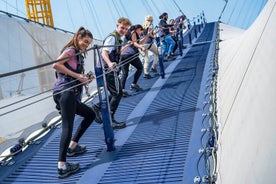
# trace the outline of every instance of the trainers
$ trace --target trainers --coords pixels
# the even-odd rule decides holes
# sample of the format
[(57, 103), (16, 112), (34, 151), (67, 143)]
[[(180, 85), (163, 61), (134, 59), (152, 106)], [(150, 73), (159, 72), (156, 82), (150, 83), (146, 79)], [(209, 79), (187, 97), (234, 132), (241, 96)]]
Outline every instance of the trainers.
[(137, 84), (131, 84), (130, 88), (131, 90), (135, 90), (136, 92), (141, 91), (142, 91), (142, 88)]
[(168, 56), (166, 56), (165, 60), (174, 60), (176, 58), (174, 56), (170, 55)]
[(121, 129), (126, 127), (126, 123), (124, 122), (119, 122), (114, 119), (112, 119), (112, 125), (113, 129)]
[(103, 122), (101, 113), (99, 107), (95, 106), (97, 105), (92, 105), (92, 108), (95, 113), (96, 117), (95, 115), (95, 122), (99, 124), (102, 124)]
[(174, 54), (172, 54), (167, 57), (174, 59), (176, 58), (176, 55)]
[(151, 72), (157, 73), (157, 69), (155, 68), (151, 68)]
[(132, 95), (130, 94), (125, 90), (122, 90), (123, 92), (123, 97), (127, 97)]
[(144, 74), (144, 78), (149, 79), (151, 79), (153, 77), (149, 74)]
[(86, 146), (82, 146), (78, 145), (73, 149), (69, 148), (67, 150), (67, 156), (69, 157), (73, 156), (77, 154), (84, 153), (86, 150)]
[(80, 163), (66, 163), (66, 169), (59, 169), (58, 167), (58, 177), (60, 178), (64, 178), (78, 171), (80, 167), (79, 164)]

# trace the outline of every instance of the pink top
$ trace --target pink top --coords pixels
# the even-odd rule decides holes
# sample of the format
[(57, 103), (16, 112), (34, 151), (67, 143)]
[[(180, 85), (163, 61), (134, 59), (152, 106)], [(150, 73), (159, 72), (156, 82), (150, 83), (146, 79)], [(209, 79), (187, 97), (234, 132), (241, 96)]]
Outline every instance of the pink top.
[[(77, 62), (77, 57), (75, 56), (76, 57), (71, 57), (67, 62), (75, 71), (77, 69), (77, 65), (78, 61)], [(75, 49), (72, 48), (66, 49), (62, 52), (65, 53), (70, 56), (74, 55), (75, 53)]]

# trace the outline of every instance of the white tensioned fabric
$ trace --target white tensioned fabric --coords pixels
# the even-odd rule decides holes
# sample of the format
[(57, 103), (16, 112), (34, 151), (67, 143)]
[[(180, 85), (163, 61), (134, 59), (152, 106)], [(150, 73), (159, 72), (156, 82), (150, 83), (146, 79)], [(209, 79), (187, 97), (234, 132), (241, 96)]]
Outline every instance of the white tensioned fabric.
[(276, 75), (275, 71), (276, 65), (275, 45), (276, 41), (275, 31), (276, 27), (276, 0), (269, 0), (259, 16), (249, 29), (234, 37), (227, 39), (229, 33), (237, 32), (225, 25), (221, 25), (221, 39), (219, 57), (218, 92), (218, 104), (220, 129), (220, 134), (219, 165), (219, 170), (218, 183), (228, 184), (237, 183), (248, 183), (252, 184), (265, 183), (275, 183), (275, 177), (276, 163), (274, 158), (276, 154), (275, 142), (276, 140), (276, 95)]

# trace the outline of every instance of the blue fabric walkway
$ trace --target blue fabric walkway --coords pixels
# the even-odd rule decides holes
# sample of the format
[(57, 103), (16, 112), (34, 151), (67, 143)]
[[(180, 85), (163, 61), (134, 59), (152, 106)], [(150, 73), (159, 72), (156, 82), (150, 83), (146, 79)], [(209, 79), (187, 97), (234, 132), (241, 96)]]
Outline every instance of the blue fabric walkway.
[[(116, 151), (112, 152), (106, 152), (106, 147), (104, 140), (103, 130), (100, 124), (93, 123), (80, 141), (80, 144), (85, 144), (88, 148), (86, 153), (76, 157), (68, 158), (69, 163), (75, 161), (80, 163), (81, 167), (79, 172), (65, 179), (58, 179), (56, 170), (61, 128), (58, 127), (53, 131), (43, 138), (36, 144), (30, 145), (28, 149), (14, 158), (15, 164), (11, 166), (0, 167), (0, 183), (101, 183), (99, 184), (116, 183), (120, 184), (127, 183), (188, 183), (184, 177), (187, 160), (187, 156), (194, 145), (190, 144), (193, 131), (195, 115), (199, 109), (197, 106), (200, 89), (207, 57), (211, 43), (206, 43), (197, 45), (185, 50), (186, 54), (182, 57), (179, 56), (176, 60), (165, 62), (166, 73), (165, 80), (156, 75), (153, 79), (144, 79), (142, 75), (138, 83), (144, 90), (138, 93), (133, 93), (132, 97), (123, 98), (120, 105), (116, 116), (118, 120), (122, 120), (127, 119), (127, 128), (121, 130), (115, 131), (116, 145)], [(208, 23), (205, 27), (196, 42), (207, 42), (212, 40), (215, 27), (215, 23)], [(129, 78), (126, 86), (130, 86), (131, 78)], [(81, 118), (77, 117), (76, 124), (80, 122)]]

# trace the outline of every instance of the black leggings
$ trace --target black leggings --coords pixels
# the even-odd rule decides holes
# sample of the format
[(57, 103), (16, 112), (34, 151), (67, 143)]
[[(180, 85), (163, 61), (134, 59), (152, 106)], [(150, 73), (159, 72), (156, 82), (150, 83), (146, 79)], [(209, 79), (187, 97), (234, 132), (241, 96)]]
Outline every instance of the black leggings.
[(74, 122), (75, 114), (82, 116), (84, 118), (80, 124), (72, 140), (76, 142), (78, 142), (81, 137), (87, 129), (91, 124), (95, 118), (95, 114), (93, 110), (88, 106), (83, 103), (77, 101), (75, 96), (73, 92), (67, 91), (66, 91), (61, 94), (54, 95), (54, 100), (57, 105), (58, 109), (60, 108), (60, 112), (62, 120), (62, 132), (60, 141), (59, 160), (59, 161), (66, 162), (66, 158), (67, 150), (69, 146), (72, 136)]
[(123, 94), (122, 92), (122, 88), (120, 83), (120, 79), (116, 76), (115, 77), (114, 72), (108, 72), (106, 75), (107, 88), (108, 88), (110, 94), (109, 97), (110, 106), (110, 110), (112, 114), (116, 114), (115, 113), (118, 107)]
[(132, 55), (125, 55), (121, 57), (122, 63), (122, 70), (121, 85), (124, 90), (125, 88), (125, 84), (128, 76), (129, 70), (129, 64), (133, 65), (136, 69), (136, 72), (135, 72), (132, 84), (137, 84), (137, 82), (142, 73), (143, 69), (143, 66), (141, 61), (138, 56), (136, 57), (135, 57)]

